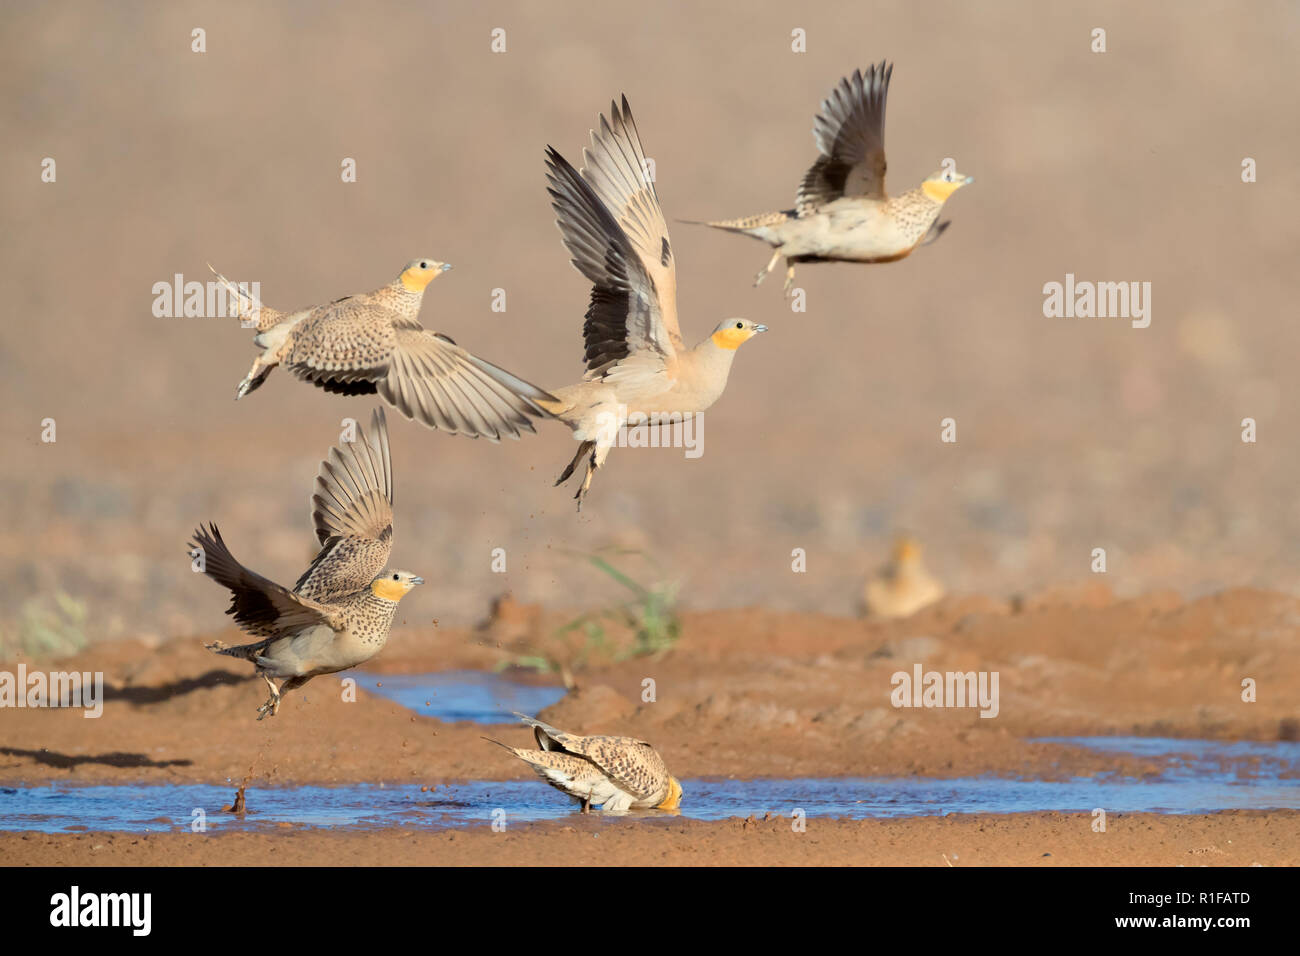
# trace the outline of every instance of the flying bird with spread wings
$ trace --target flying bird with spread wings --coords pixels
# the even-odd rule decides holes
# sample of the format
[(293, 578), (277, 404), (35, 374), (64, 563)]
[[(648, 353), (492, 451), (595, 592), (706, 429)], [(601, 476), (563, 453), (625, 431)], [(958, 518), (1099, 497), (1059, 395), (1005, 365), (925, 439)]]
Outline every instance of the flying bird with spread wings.
[(723, 393), (738, 347), (767, 327), (742, 318), (724, 318), (700, 344), (687, 348), (679, 329), (676, 298), (676, 260), (654, 183), (649, 177), (644, 151), (625, 95), (620, 106), (612, 103), (608, 120), (602, 115), (583, 154), (584, 165), (580, 173), (554, 147), (547, 147), (548, 191), (564, 243), (577, 270), (593, 284), (583, 329), (587, 370), (581, 383), (552, 390), (554, 399), (538, 398), (536, 403), (566, 424), (580, 443), (575, 455), (555, 484), (566, 482), (585, 459), (585, 473), (575, 496), (579, 511), (597, 470), (603, 466), (623, 425), (665, 425), (710, 408)]
[(330, 392), (352, 395), (376, 393), (407, 417), (435, 429), (496, 442), (503, 436), (519, 439), (521, 431), (534, 431), (531, 419), (545, 416), (538, 403), (553, 396), (457, 345), (448, 335), (425, 329), (417, 319), (428, 284), (452, 267), (427, 257), (410, 261), (393, 281), (376, 290), (287, 313), (268, 307), (213, 270), (238, 304), (238, 318), (257, 327), (254, 344), (263, 350), (236, 391), (238, 400), (261, 386), (276, 366), (283, 365), (299, 378)]
[(945, 204), (956, 190), (974, 181), (949, 165), (932, 174), (918, 186), (892, 198), (885, 193), (886, 156), (884, 146), (885, 107), (893, 66), (884, 62), (843, 78), (821, 105), (812, 130), (819, 155), (798, 185), (795, 209), (726, 220), (698, 223), (760, 239), (774, 248), (770, 261), (755, 277), (757, 286), (784, 256), (787, 266), (785, 293), (792, 291), (795, 264), (830, 261), (870, 263), (892, 262), (937, 239), (950, 223), (937, 221)]
[(320, 551), (290, 590), (243, 566), (230, 552), (215, 524), (195, 531), (190, 554), (202, 560), (201, 571), (231, 592), (230, 613), (241, 628), (260, 640), (235, 647), (218, 641), (205, 645), (210, 651), (250, 661), (272, 696), (259, 709), (259, 718), (277, 715), (283, 695), (316, 677), (354, 667), (374, 657), (384, 648), (399, 601), (424, 579), (407, 571), (386, 568), (392, 544), (393, 522), (393, 482), (387, 428), (383, 410), (375, 410), (369, 434), (362, 432), (351, 442), (340, 442), (321, 465), (310, 504)]

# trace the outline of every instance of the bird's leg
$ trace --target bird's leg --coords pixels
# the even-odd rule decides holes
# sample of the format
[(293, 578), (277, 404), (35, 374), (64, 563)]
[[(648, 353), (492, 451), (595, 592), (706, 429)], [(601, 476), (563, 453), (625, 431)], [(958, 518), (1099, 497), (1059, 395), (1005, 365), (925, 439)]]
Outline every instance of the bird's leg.
[(280, 686), (278, 695), (282, 698), (289, 692), (298, 688), (306, 683), (310, 680), (310, 676), (293, 676), (283, 681)]
[(265, 673), (259, 673), (269, 688), (271, 696), (258, 710), (258, 719), (259, 721), (269, 714), (271, 716), (277, 716), (281, 700), (281, 693), (272, 680)]
[(593, 452), (591, 459), (587, 464), (585, 476), (575, 496), (577, 503), (577, 510), (581, 513), (583, 501), (588, 491), (595, 473), (598, 467), (595, 460), (595, 453)]
[(591, 812), (591, 801), (589, 796), (583, 798), (580, 812), (585, 814)]
[(790, 297), (794, 279), (795, 270), (793, 264), (788, 263), (786, 278), (783, 290), (786, 297)]
[(241, 382), (237, 390), (236, 401), (245, 396), (261, 385), (274, 367), (274, 364), (263, 363), (263, 356), (258, 356), (254, 361), (249, 372)]
[(782, 257), (779, 248), (773, 252), (772, 257), (765, 267), (758, 272), (753, 285), (756, 287), (761, 283), (768, 273), (776, 267), (778, 260)]
[(591, 450), (594, 446), (594, 442), (584, 441), (579, 444), (578, 449), (570, 463), (566, 467), (556, 481), (555, 486), (562, 484), (570, 478), (574, 472), (578, 464)]
[(583, 480), (575, 496), (579, 513), (584, 499), (588, 492), (595, 474), (609, 455), (620, 428), (627, 417), (621, 412), (616, 421), (612, 415), (601, 427), (600, 433), (596, 439), (583, 444), (591, 450)]

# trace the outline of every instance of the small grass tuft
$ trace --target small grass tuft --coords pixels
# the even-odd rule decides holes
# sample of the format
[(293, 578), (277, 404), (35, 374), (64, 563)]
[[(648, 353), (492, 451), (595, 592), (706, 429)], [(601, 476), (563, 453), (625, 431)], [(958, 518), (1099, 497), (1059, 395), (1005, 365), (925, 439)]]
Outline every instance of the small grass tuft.
[[(673, 648), (682, 633), (677, 606), (677, 584), (662, 581), (646, 587), (601, 555), (577, 552), (587, 563), (626, 589), (630, 595), (626, 600), (580, 615), (559, 628), (551, 638), (562, 646), (557, 650), (533, 649), (533, 653), (519, 655), (498, 665), (498, 670), (513, 666), (562, 675), (566, 686), (573, 686), (573, 673), (586, 668), (595, 659), (619, 661), (635, 657), (660, 655)], [(631, 643), (619, 646), (615, 636), (621, 633), (631, 634)], [(617, 554), (628, 556), (641, 555), (636, 551), (624, 551)]]
[(44, 595), (28, 599), (22, 604), (16, 623), (0, 633), (0, 659), (23, 657), (34, 659), (47, 659), (72, 655), (85, 648), (88, 642), (85, 630), (87, 611), (85, 603), (59, 590), (52, 595)]

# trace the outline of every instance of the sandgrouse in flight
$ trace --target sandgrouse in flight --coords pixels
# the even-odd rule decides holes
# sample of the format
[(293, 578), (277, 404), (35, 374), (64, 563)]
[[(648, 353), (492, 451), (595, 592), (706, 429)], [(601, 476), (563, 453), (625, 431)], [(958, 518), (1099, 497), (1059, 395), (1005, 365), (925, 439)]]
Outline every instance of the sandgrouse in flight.
[(250, 661), (272, 695), (259, 710), (259, 718), (277, 714), (284, 694), (319, 676), (355, 667), (380, 653), (386, 642), (399, 601), (424, 579), (407, 571), (385, 568), (392, 545), (393, 491), (388, 435), (383, 410), (375, 410), (369, 433), (335, 446), (320, 467), (311, 501), (313, 522), (321, 550), (290, 590), (244, 567), (229, 551), (214, 523), (195, 532), (190, 555), (202, 557), (204, 573), (232, 592), (229, 613), (244, 630), (259, 638), (256, 642), (232, 647), (219, 641), (205, 645), (215, 652)]
[(553, 390), (554, 399), (539, 398), (536, 403), (569, 426), (580, 447), (555, 484), (568, 480), (585, 457), (586, 472), (575, 496), (579, 511), (597, 470), (603, 466), (623, 424), (658, 426), (710, 408), (723, 393), (737, 348), (767, 327), (742, 318), (723, 319), (706, 339), (693, 347), (685, 347), (678, 325), (676, 297), (676, 263), (654, 183), (649, 179), (645, 154), (625, 96), (620, 106), (611, 103), (610, 118), (600, 117), (580, 173), (553, 147), (547, 147), (548, 189), (564, 244), (572, 255), (572, 263), (593, 285), (583, 329), (587, 370), (581, 383)]
[(783, 256), (787, 260), (786, 294), (791, 291), (796, 263), (831, 261), (874, 263), (897, 261), (939, 237), (949, 224), (937, 220), (946, 202), (956, 190), (974, 180), (949, 167), (937, 171), (916, 187), (892, 198), (885, 194), (886, 159), (884, 145), (885, 106), (893, 66), (883, 63), (842, 79), (823, 102), (812, 131), (820, 154), (799, 183), (794, 209), (702, 224), (758, 238), (775, 248), (769, 263), (757, 274), (755, 285), (759, 284)]

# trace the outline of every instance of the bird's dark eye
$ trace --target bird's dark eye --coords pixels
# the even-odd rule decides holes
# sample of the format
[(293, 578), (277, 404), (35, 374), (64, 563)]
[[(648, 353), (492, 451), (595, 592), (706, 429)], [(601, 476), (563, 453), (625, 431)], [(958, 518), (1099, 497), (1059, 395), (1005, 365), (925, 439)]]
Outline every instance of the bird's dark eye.
[(422, 269), (426, 269), (430, 267), (429, 266), (427, 262), (421, 262), (420, 266)]
[(393, 576), (393, 580), (399, 580), (400, 578), (399, 574), (394, 572)]
[(736, 324), (736, 328), (738, 329), (742, 329), (743, 327), (743, 323), (741, 322), (737, 322)]

